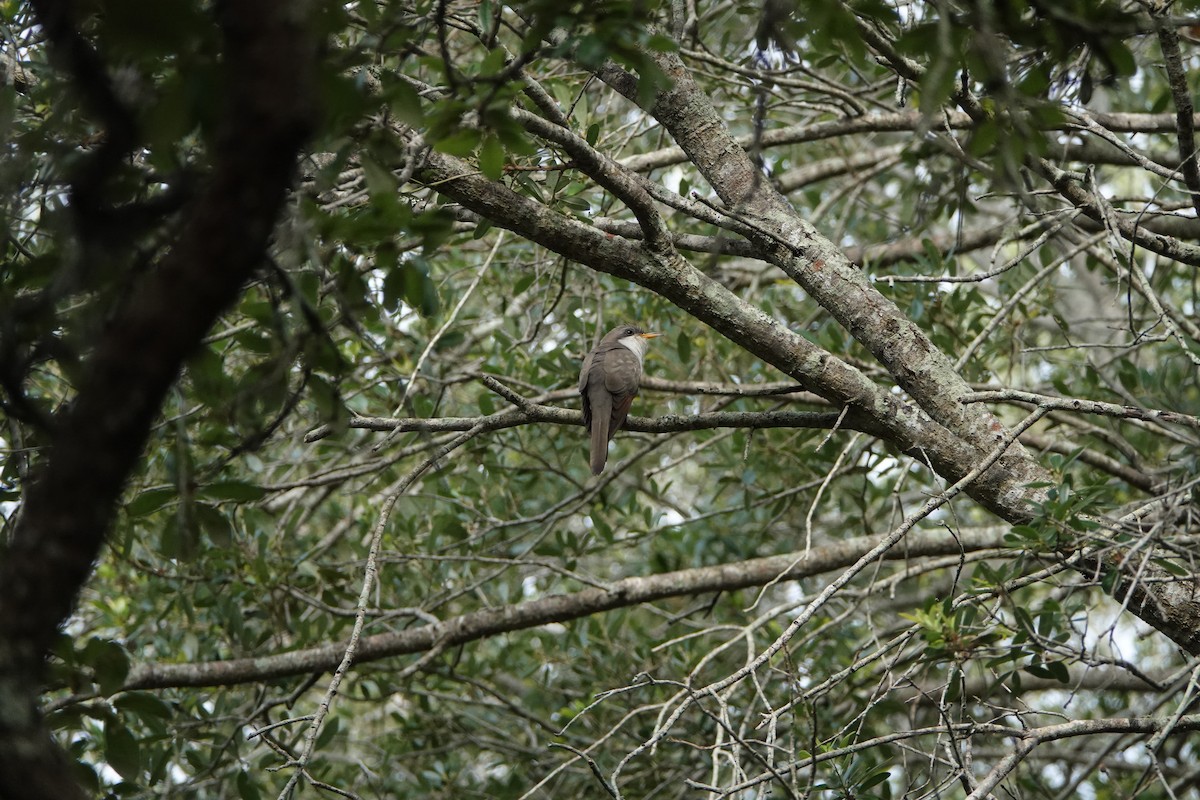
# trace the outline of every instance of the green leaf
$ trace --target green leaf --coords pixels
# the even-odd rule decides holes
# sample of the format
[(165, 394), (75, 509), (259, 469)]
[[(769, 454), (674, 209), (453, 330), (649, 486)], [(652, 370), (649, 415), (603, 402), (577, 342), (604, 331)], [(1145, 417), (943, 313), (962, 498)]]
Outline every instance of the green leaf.
[(158, 549), (164, 557), (168, 558), (185, 560), (189, 554), (190, 543), (186, 541), (187, 537), (185, 532), (181, 531), (181, 527), (176, 520), (171, 520), (161, 528), (158, 540)]
[(107, 723), (105, 727), (105, 760), (120, 775), (127, 780), (134, 780), (141, 776), (141, 754), (138, 739), (125, 727), (115, 720)]
[(681, 329), (676, 338), (676, 347), (677, 353), (680, 363), (689, 364), (692, 362), (692, 342), (691, 338), (685, 331)]
[(665, 92), (673, 86), (673, 80), (653, 61), (647, 58), (638, 65), (639, 77), (637, 84), (637, 103), (644, 108), (651, 105), (660, 92)]
[(324, 726), (318, 735), (316, 744), (318, 748), (325, 748), (335, 738), (340, 729), (340, 717), (328, 718)]
[(336, 345), (323, 329), (305, 339), (304, 354), (306, 363), (314, 369), (326, 374), (337, 375), (343, 371), (344, 364)]
[(389, 90), (390, 98), (389, 107), (393, 115), (402, 122), (414, 127), (421, 127), (425, 121), (425, 117), (420, 96), (412, 85), (399, 78)]
[(390, 170), (385, 168), (370, 158), (362, 158), (362, 164), (363, 174), (372, 198), (379, 196), (390, 197), (395, 195), (398, 188), (397, 180)]
[(352, 127), (368, 108), (369, 94), (360, 78), (338, 71), (327, 63), (318, 72), (317, 86), (323, 126), (334, 131), (341, 131)]
[(262, 796), (261, 792), (257, 785), (245, 770), (240, 770), (238, 774), (236, 781), (238, 793), (241, 800), (261, 800)]
[(479, 28), (483, 31), (490, 31), (494, 20), (494, 7), (491, 0), (481, 0), (478, 5), (477, 11)]
[(496, 409), (495, 402), (493, 396), (490, 392), (481, 392), (479, 396), (478, 405), (482, 414), (490, 416), (495, 413)]
[(135, 518), (145, 516), (158, 510), (174, 500), (177, 496), (178, 490), (174, 487), (160, 487), (142, 491), (131, 501), (125, 506), (125, 510), (128, 515)]
[(1124, 42), (1117, 40), (1111, 40), (1105, 43), (1104, 51), (1115, 73), (1115, 77), (1127, 77), (1136, 74), (1138, 70), (1137, 60), (1130, 49)]
[(486, 220), (481, 220), (476, 226), (472, 233), (472, 238), (477, 240), (483, 238), (493, 227), (490, 221)]
[(512, 293), (513, 296), (518, 296), (524, 293), (533, 283), (537, 279), (537, 275), (531, 272), (519, 278), (513, 286)]
[(492, 180), (499, 180), (502, 176), (505, 163), (505, 151), (498, 139), (494, 136), (488, 136), (484, 140), (479, 152), (479, 167), (484, 176)]
[(227, 548), (232, 545), (234, 538), (234, 528), (228, 516), (213, 506), (202, 503), (197, 503), (194, 508), (196, 519), (201, 531), (205, 533), (210, 541), (218, 547)]
[(120, 710), (134, 715), (143, 719), (155, 718), (163, 720), (172, 718), (174, 711), (153, 692), (134, 691), (121, 694), (113, 702), (114, 707)]
[(308, 390), (310, 395), (316, 403), (320, 417), (323, 421), (338, 423), (343, 421), (348, 414), (337, 387), (319, 375), (314, 375), (309, 379)]
[(435, 285), (430, 277), (428, 263), (423, 259), (414, 258), (404, 265), (405, 302), (410, 306), (416, 309), (424, 316), (431, 316), (437, 313), (439, 303)]
[(1053, 675), (1046, 665), (1041, 663), (1031, 663), (1024, 668), (1024, 671), (1036, 677), (1047, 679), (1052, 679)]
[(106, 696), (114, 693), (124, 685), (130, 666), (128, 654), (122, 646), (110, 640), (92, 637), (85, 647), (81, 656), (82, 662), (91, 667), (101, 693)]
[(890, 771), (884, 771), (873, 774), (864, 781), (858, 784), (858, 790), (863, 791), (867, 790), (885, 781), (890, 778)]
[(171, 53), (183, 47), (203, 23), (197, 16), (197, 8), (184, 0), (159, 0), (149, 3), (138, 0), (110, 0), (106, 4), (99, 33), (108, 48), (142, 55)]
[(478, 77), (490, 77), (500, 72), (505, 66), (506, 53), (502, 48), (498, 48), (491, 51), (478, 64)]
[(481, 136), (479, 131), (467, 128), (460, 128), (433, 142), (433, 148), (437, 151), (449, 155), (459, 157), (469, 156), (480, 144)]

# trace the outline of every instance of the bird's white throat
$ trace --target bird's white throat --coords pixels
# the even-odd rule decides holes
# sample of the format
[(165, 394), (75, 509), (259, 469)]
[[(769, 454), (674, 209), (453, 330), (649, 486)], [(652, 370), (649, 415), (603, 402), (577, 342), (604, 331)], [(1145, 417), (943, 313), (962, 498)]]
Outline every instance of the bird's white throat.
[(648, 347), (648, 340), (638, 335), (633, 335), (620, 338), (618, 342), (636, 355), (640, 364), (643, 360)]

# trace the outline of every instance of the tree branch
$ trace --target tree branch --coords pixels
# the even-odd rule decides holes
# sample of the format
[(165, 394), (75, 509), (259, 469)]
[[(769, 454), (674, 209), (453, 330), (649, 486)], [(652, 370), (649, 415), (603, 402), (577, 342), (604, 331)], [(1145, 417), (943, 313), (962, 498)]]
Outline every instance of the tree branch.
[(1200, 216), (1200, 164), (1197, 159), (1194, 106), (1191, 87), (1180, 50), (1178, 33), (1174, 25), (1162, 19), (1158, 21), (1158, 39), (1164, 58), (1167, 76), (1176, 110), (1175, 121), (1178, 150), (1181, 161), (1180, 168), (1191, 196), (1193, 207)]
[[(83, 797), (37, 714), (36, 702), (45, 656), (100, 551), (116, 503), (138, 459), (162, 401), (185, 361), (261, 259), (312, 116), (311, 73), (315, 51), (300, 14), (289, 3), (272, 0), (244, 0), (221, 5), (220, 20), (225, 36), (228, 85), (211, 177), (183, 216), (187, 222), (157, 268), (146, 274), (114, 315), (86, 363), (74, 401), (56, 417), (53, 444), (38, 466), (27, 490), (16, 531), (0, 562), (0, 775), (0, 796), (55, 799)], [(66, 17), (65, 5), (42, 0), (38, 10), (51, 29), (58, 30)]]
[[(480, 176), (478, 170), (450, 156), (432, 152), (416, 175), (421, 181), (496, 224), (564, 256), (598, 270), (640, 284), (663, 297), (839, 408), (849, 406), (852, 414), (862, 414), (856, 429), (886, 439), (954, 481), (963, 476), (978, 462), (978, 451), (929, 419), (920, 409), (878, 386), (862, 372), (804, 338), (677, 257), (665, 259), (653, 257), (645, 249), (602, 232), (577, 219), (556, 213), (531, 199)], [(1013, 505), (1004, 513), (998, 498), (1023, 496), (1030, 477), (1024, 472), (1013, 472), (1001, 463), (969, 488), (970, 495), (995, 512), (1025, 518)]]
[(1200, 429), (1200, 418), (1176, 412), (1141, 408), (1091, 400), (1043, 395), (1017, 390), (1002, 389), (974, 392), (961, 398), (962, 403), (987, 402), (1017, 402), (1031, 404), (1042, 408), (1066, 410), (1112, 417), (1166, 423), (1172, 423)]
[[(1046, 158), (1029, 156), (1025, 160), (1028, 166), (1053, 186), (1065, 198), (1095, 221), (1118, 232), (1122, 238), (1146, 249), (1192, 266), (1200, 266), (1200, 248), (1171, 237), (1148, 230), (1137, 220), (1131, 222), (1111, 213), (1104, 198), (1089, 191), (1082, 186), (1083, 176), (1062, 169)], [(924, 67), (899, 53), (892, 42), (856, 15), (855, 20), (860, 34), (868, 45), (880, 53), (897, 73), (909, 80), (920, 82), (925, 76), (926, 71)], [(978, 97), (967, 90), (959, 88), (951, 97), (969, 118), (981, 122), (993, 116), (983, 106)], [(1103, 115), (1091, 115), (1102, 127), (1108, 118)], [(946, 111), (951, 116), (960, 112)]]
[(562, 147), (573, 159), (582, 171), (612, 193), (629, 207), (636, 217), (647, 242), (654, 250), (665, 251), (673, 249), (671, 237), (643, 181), (619, 164), (593, 148), (583, 139), (568, 129), (551, 123), (536, 115), (515, 107), (511, 113), (527, 130)]
[[(1004, 428), (993, 414), (960, 413), (964, 406), (953, 399), (970, 391), (950, 360), (930, 342), (927, 336), (850, 263), (840, 249), (797, 215), (785, 198), (770, 186), (677, 56), (670, 54), (654, 54), (661, 68), (673, 79), (673, 87), (659, 94), (650, 111), (686, 152), (728, 207), (751, 217), (773, 240), (758, 242), (771, 262), (778, 265), (881, 361), (895, 379), (932, 418), (972, 446), (986, 452)], [(1045, 477), (1018, 445), (1002, 461), (1005, 467), (1023, 474), (1026, 484)]]
[(1181, 732), (1200, 730), (1200, 713), (1178, 717), (1142, 717), (1115, 719), (1077, 720), (1039, 728), (1018, 730), (1012, 728), (1005, 735), (1015, 738), (1016, 742), (1010, 754), (995, 765), (968, 796), (966, 800), (981, 800), (990, 796), (991, 791), (1037, 747), (1046, 743), (1077, 736), (1089, 736), (1101, 733), (1159, 733), (1169, 728)]
[[(735, 138), (743, 149), (756, 145), (761, 148), (804, 143), (867, 133), (914, 132), (926, 130), (930, 124), (928, 116), (916, 110), (846, 117), (824, 122), (799, 124), (765, 131), (756, 139), (752, 133)], [(1176, 131), (1175, 117), (1170, 114), (1092, 113), (1093, 119), (1110, 131), (1122, 133), (1167, 133)], [(633, 171), (642, 172), (688, 162), (688, 156), (681, 147), (674, 146), (618, 160), (620, 164)], [(973, 128), (975, 124), (969, 115), (961, 111), (948, 111), (938, 121), (938, 127), (961, 130)], [(1078, 126), (1070, 122), (1058, 122), (1047, 129), (1054, 130), (1073, 130)], [(1193, 118), (1193, 125), (1200, 124), (1200, 115)]]
[[(529, 403), (526, 407), (499, 412), (483, 417), (393, 418), (381, 417), (355, 417), (344, 423), (350, 428), (383, 432), (396, 431), (400, 433), (419, 432), (426, 433), (468, 430), (481, 424), (486, 432), (532, 424), (546, 423), (582, 426), (582, 413), (575, 410)], [(759, 429), (785, 428), (832, 429), (840, 416), (836, 412), (818, 412), (766, 411), (762, 412), (714, 412), (691, 415), (670, 415), (654, 418), (630, 416), (621, 430), (648, 433), (671, 433), (728, 428)], [(317, 441), (330, 435), (338, 426), (322, 425), (305, 435), (305, 442)], [(855, 431), (853, 420), (844, 420), (841, 427)]]
[[(423, 652), (441, 642), (448, 648), (503, 633), (573, 620), (589, 615), (669, 598), (738, 590), (781, 580), (796, 580), (851, 565), (879, 543), (876, 537), (858, 537), (795, 553), (614, 581), (605, 588), (587, 588), (571, 594), (558, 594), (503, 607), (481, 609), (417, 628), (365, 637), (360, 641), (356, 664)], [(191, 664), (157, 664), (134, 667), (122, 691), (188, 686), (215, 686), (247, 683), (335, 669), (346, 648), (337, 644), (266, 656)], [(907, 538), (903, 546), (889, 550), (882, 558), (892, 560), (973, 552), (1000, 547), (1003, 543), (993, 534), (983, 531), (958, 532), (924, 531)]]

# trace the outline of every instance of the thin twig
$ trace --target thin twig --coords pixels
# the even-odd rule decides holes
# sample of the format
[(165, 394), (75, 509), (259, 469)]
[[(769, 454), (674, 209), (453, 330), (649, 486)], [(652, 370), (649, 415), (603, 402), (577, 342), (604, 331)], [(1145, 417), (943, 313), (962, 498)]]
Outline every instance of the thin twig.
[(848, 568), (832, 582), (792, 621), (781, 635), (746, 666), (688, 696), (657, 728), (651, 736), (623, 757), (614, 770), (610, 779), (614, 787), (618, 787), (618, 779), (621, 772), (632, 759), (656, 746), (697, 698), (713, 695), (739, 682), (768, 662), (817, 612), (835, 594), (870, 564), (897, 544), (921, 520), (962, 492), (999, 460), (1020, 435), (1049, 412), (1047, 408), (1037, 408), (1019, 424), (1007, 432), (996, 447), (973, 469), (940, 494), (930, 499)]
[[(355, 661), (367, 615), (370, 595), (378, 573), (378, 557), (385, 529), (397, 501), (419, 477), (443, 457), (484, 430), (484, 426), (480, 424), (447, 443), (409, 473), (384, 501), (373, 529), (364, 571), (364, 576), (357, 603), (355, 620), (343, 656), (311, 721), (301, 751), (289, 766), (297, 767), (279, 795), (279, 800), (287, 800), (310, 763), (314, 753), (318, 735), (340, 686)], [(417, 664), (424, 664), (430, 655), (441, 648), (436, 645)]]

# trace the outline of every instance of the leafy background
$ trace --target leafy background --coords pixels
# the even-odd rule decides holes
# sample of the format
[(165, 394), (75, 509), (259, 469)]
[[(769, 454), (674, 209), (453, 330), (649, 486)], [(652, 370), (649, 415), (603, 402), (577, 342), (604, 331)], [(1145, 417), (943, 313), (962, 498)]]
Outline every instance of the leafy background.
[[(1113, 571), (1068, 568), (1087, 546), (1194, 579), (1197, 382), (1195, 215), (1182, 162), (1169, 45), (1193, 80), (1195, 4), (998, 2), (498, 3), (485, 2), (319, 4), (318, 120), (267, 256), (171, 388), (112, 525), (105, 550), (53, 650), (42, 709), (84, 787), (97, 795), (255, 798), (293, 792), (363, 797), (738, 796), (902, 797), (971, 796), (1017, 743), (1040, 745), (1001, 777), (1010, 797), (1180, 797), (1196, 791), (1193, 703), (1195, 658), (1127, 612)], [(1053, 411), (1022, 440), (1052, 478), (1026, 522), (1012, 526), (963, 495), (924, 517), (901, 545), (823, 601), (780, 651), (736, 684), (696, 694), (748, 665), (871, 543), (890, 532), (948, 484), (897, 443), (841, 423), (840, 409), (654, 292), (576, 262), (459, 204), (422, 176), (424, 145), (560, 215), (619, 237), (641, 238), (631, 209), (560, 145), (523, 125), (513, 109), (561, 119), (594, 150), (679, 197), (720, 208), (703, 175), (645, 109), (674, 82), (662, 59), (677, 57), (798, 214), (848, 255), (974, 388), (1004, 388), (1193, 415), (1179, 424)], [(207, 3), (119, 1), (87, 6), (78, 26), (102, 57), (127, 127), (129, 157), (114, 159), (93, 198), (81, 178), (118, 134), (51, 59), (30, 7), (4, 3), (3, 174), (3, 512), (10, 537), (25, 487), (115, 307), (170, 248), (185, 203), (210, 169), (228, 75), (221, 34)], [(579, 362), (603, 330), (629, 319), (657, 332), (636, 412), (667, 428), (619, 435), (603, 478), (590, 480), (577, 417), (477, 429), (478, 420), (522, 408), (483, 377), (539, 404), (575, 409)], [(736, 235), (663, 203), (668, 229), (719, 253), (680, 247), (692, 265), (782, 325), (895, 391), (897, 382), (850, 330)], [(558, 618), (496, 626), (470, 643), (444, 643), (362, 658), (311, 724), (359, 615), (367, 638), (502, 614), (564, 596)], [(1115, 223), (1090, 220), (1035, 167), (1040, 159), (1067, 172), (1122, 219), (1163, 232), (1183, 256), (1134, 247)], [(643, 576), (666, 576), (662, 595), (582, 615), (568, 610), (584, 593)], [(716, 411), (810, 413), (809, 423), (670, 430), (670, 421)], [(745, 576), (761, 557), (782, 556), (771, 575), (719, 590), (688, 584), (706, 566)], [(599, 78), (609, 69), (639, 76), (632, 103)], [(1153, 499), (1161, 514), (1138, 530), (1112, 522)], [(214, 662), (279, 656), (273, 663), (228, 676)], [(110, 209), (99, 232), (82, 230), (87, 202)], [(334, 656), (318, 666), (282, 658), (318, 648)], [(1029, 412), (1010, 403), (995, 411), (1010, 426)], [(980, 98), (981, 118), (963, 118), (964, 94)], [(1076, 725), (1050, 745), (1049, 725)], [(1141, 716), (1174, 722), (1138, 729)]]

